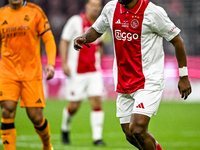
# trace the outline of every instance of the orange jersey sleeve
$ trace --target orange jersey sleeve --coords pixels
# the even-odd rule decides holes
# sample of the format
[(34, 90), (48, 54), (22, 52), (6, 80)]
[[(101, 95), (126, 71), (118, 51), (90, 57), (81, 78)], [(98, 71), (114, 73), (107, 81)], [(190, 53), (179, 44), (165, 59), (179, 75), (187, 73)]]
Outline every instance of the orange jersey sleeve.
[(45, 33), (42, 37), (43, 41), (45, 45), (47, 55), (48, 59), (47, 65), (48, 64), (50, 64), (54, 66), (55, 65), (56, 51), (56, 46), (54, 38), (52, 32), (49, 32)]
[(1, 33), (0, 35), (0, 57), (1, 55)]
[[(39, 33), (40, 34), (45, 45), (46, 50), (48, 59), (48, 62), (46, 63), (50, 64), (55, 65), (56, 51), (56, 46), (55, 42), (54, 37), (51, 30), (50, 29), (50, 25), (48, 20), (45, 14), (40, 7), (37, 7), (37, 9), (42, 13), (39, 13), (37, 18), (38, 20), (38, 24), (37, 28)], [(27, 4), (30, 6), (35, 7), (35, 5), (30, 3)]]
[(46, 16), (40, 7), (36, 5), (31, 3), (27, 3), (27, 4), (23, 6), (16, 10), (10, 8), (10, 7), (6, 6), (0, 9), (0, 31), (1, 41), (2, 45), (1, 50), (0, 75), (1, 78), (10, 78), (16, 80), (23, 80), (42, 79), (42, 68), (40, 54), (40, 45), (41, 37), (46, 36), (48, 40), (46, 41), (51, 41), (49, 45), (53, 45), (49, 55), (51, 55), (52, 63), (53, 64), (55, 60), (55, 52), (56, 50), (55, 45), (55, 41), (52, 33), (50, 27), (48, 20)]

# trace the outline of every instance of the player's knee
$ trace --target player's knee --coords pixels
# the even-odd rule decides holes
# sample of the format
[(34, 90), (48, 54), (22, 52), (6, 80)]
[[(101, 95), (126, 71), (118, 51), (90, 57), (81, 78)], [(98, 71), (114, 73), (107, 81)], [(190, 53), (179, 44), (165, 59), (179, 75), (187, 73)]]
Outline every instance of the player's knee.
[(29, 116), (30, 119), (34, 125), (40, 125), (41, 124), (43, 120), (43, 116), (41, 115), (36, 115), (32, 114), (34, 115)]
[(146, 129), (142, 127), (144, 126), (140, 126), (132, 125), (130, 124), (129, 129), (132, 135), (133, 136), (137, 139), (143, 139), (144, 134), (145, 136)]
[(15, 116), (16, 111), (17, 103), (12, 101), (2, 101), (1, 104), (1, 109), (2, 117), (5, 118), (14, 118)]
[(68, 108), (70, 112), (70, 114), (75, 114), (78, 110), (80, 106), (80, 102), (70, 102), (68, 106)]
[(5, 118), (14, 118), (15, 116), (15, 109), (13, 108), (6, 107), (2, 107), (2, 117)]
[(11, 112), (8, 110), (4, 108), (2, 108), (2, 117), (5, 118), (9, 118)]
[(144, 133), (142, 129), (138, 128), (136, 129), (131, 130), (132, 135), (137, 138), (137, 137), (141, 137), (143, 134)]
[(92, 110), (95, 110), (93, 111), (98, 110), (102, 110), (102, 104), (100, 103), (93, 103), (92, 106)]
[(68, 107), (70, 114), (72, 114), (72, 115), (76, 113), (78, 111), (79, 107), (79, 105), (74, 105), (70, 107)]

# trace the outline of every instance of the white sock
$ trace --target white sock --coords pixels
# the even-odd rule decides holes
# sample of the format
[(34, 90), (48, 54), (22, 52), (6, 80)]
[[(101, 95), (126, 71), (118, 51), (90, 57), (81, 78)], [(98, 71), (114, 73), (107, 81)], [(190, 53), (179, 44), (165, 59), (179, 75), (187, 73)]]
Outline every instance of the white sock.
[(90, 115), (90, 121), (92, 129), (92, 137), (94, 141), (102, 139), (103, 124), (104, 120), (104, 113), (101, 109), (101, 111), (92, 111)]
[(65, 132), (72, 130), (71, 129), (70, 124), (71, 118), (72, 120), (72, 115), (69, 114), (68, 109), (64, 108), (63, 111), (62, 119), (61, 130)]

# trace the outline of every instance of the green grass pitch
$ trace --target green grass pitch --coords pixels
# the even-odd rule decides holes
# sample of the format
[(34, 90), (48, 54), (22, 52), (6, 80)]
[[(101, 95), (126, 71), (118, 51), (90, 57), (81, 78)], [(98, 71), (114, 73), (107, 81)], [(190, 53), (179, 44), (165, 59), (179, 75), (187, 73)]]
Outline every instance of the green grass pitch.
[[(137, 150), (127, 142), (123, 133), (120, 126), (118, 118), (117, 119), (115, 115), (116, 111), (115, 101), (104, 101), (103, 103), (105, 114), (104, 129), (103, 136), (103, 140), (107, 143), (107, 147), (96, 147), (92, 145), (91, 131), (89, 119), (90, 111), (90, 104), (87, 100), (83, 102), (80, 109), (77, 113), (73, 120), (72, 124), (71, 139), (71, 145), (64, 145), (61, 143), (60, 128), (61, 122), (61, 118), (63, 107), (68, 103), (65, 101), (46, 101), (46, 107), (44, 111), (45, 116), (50, 123), (51, 133), (52, 142), (55, 150), (111, 150), (109, 149), (118, 150)], [(190, 103), (181, 101), (183, 102), (162, 102), (158, 111), (157, 115), (152, 117), (149, 128), (149, 130), (160, 143), (164, 150), (200, 150), (200, 103)], [(18, 106), (17, 113), (15, 121), (15, 126), (17, 130), (17, 150), (41, 150), (41, 144), (40, 140), (38, 136), (35, 132), (33, 126), (26, 115), (25, 109)], [(2, 142), (0, 140), (0, 150), (3, 150)]]

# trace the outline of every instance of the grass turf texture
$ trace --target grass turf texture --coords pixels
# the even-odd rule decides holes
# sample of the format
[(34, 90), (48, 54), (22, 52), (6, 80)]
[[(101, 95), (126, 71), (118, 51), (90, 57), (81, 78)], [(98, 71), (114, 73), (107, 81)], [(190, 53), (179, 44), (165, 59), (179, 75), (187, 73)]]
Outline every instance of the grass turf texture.
[[(77, 113), (73, 120), (72, 124), (71, 139), (71, 145), (63, 145), (61, 142), (60, 128), (61, 122), (61, 118), (63, 107), (68, 103), (65, 101), (46, 101), (46, 108), (44, 111), (45, 116), (50, 123), (51, 133), (52, 142), (55, 150), (111, 150), (109, 149), (118, 150), (137, 150), (127, 142), (123, 133), (120, 126), (118, 118), (115, 117), (116, 110), (115, 101), (104, 101), (103, 104), (105, 115), (103, 138), (107, 145), (106, 147), (96, 147), (92, 145), (91, 131), (89, 119), (90, 111), (90, 104), (87, 100), (83, 102), (80, 109)], [(164, 150), (199, 150), (200, 148), (200, 103), (174, 102), (162, 102), (158, 111), (157, 115), (152, 117), (149, 128), (149, 130), (160, 143)], [(15, 121), (15, 126), (17, 130), (17, 150), (41, 150), (41, 143), (38, 136), (34, 130), (33, 126), (26, 115), (25, 109), (18, 106), (17, 113)], [(0, 140), (0, 150), (3, 150), (2, 142)]]

